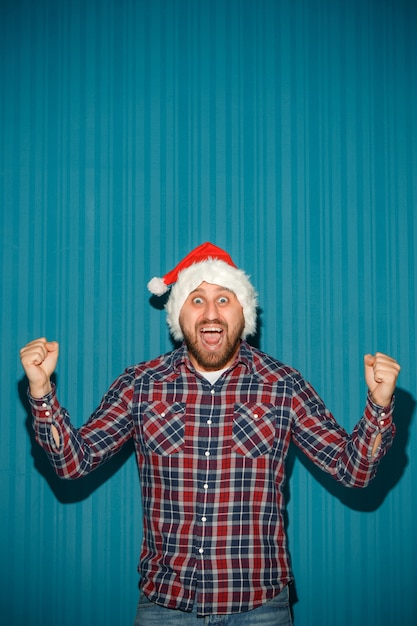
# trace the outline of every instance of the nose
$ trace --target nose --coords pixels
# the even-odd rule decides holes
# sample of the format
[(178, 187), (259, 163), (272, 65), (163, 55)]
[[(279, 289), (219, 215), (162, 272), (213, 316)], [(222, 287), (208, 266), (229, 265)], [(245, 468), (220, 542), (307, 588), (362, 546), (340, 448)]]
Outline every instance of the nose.
[(212, 299), (214, 300), (208, 300), (207, 299), (204, 313), (206, 318), (206, 319), (211, 320), (217, 319), (218, 317), (218, 311), (217, 304), (216, 300)]

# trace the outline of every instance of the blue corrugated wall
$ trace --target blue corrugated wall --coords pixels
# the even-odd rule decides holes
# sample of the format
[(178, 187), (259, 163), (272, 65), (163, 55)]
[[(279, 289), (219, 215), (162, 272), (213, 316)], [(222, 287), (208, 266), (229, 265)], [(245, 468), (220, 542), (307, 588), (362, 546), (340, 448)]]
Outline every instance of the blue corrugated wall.
[(417, 4), (414, 0), (5, 0), (0, 5), (1, 391), (0, 620), (10, 626), (131, 625), (137, 598), (137, 565), (141, 536), (139, 481), (131, 449), (88, 478), (71, 484), (56, 479), (31, 434), (18, 348), (39, 334), (60, 340), (61, 356), (57, 373), (59, 396), (78, 426), (83, 423), (113, 379), (128, 365), (167, 351), (171, 346), (162, 311), (154, 307), (145, 286), (151, 277), (165, 272), (196, 244), (209, 240), (227, 249), (250, 274), (261, 296), (261, 325), (257, 340), (262, 349), (300, 369), (318, 390), (341, 423), (350, 430), (362, 412), (365, 394), (361, 360), (365, 351), (386, 350), (403, 364), (395, 411), (399, 435), (374, 484), (363, 492), (343, 490), (297, 456), (290, 461), (288, 530), (298, 599), (294, 607), (295, 626), (408, 626), (417, 622), (417, 530), (415, 402), (416, 390), (417, 91)]

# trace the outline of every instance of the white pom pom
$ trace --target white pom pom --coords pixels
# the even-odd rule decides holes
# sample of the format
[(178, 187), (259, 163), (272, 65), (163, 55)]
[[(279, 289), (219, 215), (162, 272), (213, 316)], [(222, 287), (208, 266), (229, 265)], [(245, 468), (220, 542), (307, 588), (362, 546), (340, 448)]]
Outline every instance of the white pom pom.
[(155, 295), (160, 296), (167, 292), (168, 290), (168, 286), (164, 283), (163, 279), (158, 277), (154, 277), (148, 282), (147, 287), (149, 291)]

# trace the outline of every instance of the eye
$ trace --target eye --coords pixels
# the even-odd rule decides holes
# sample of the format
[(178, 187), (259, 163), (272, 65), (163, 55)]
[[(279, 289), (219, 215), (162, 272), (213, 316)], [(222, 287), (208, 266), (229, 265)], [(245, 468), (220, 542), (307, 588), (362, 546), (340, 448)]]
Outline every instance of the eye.
[(229, 302), (229, 300), (227, 296), (221, 296), (218, 298), (218, 302), (221, 304), (224, 304)]
[(192, 301), (193, 303), (198, 305), (203, 303), (203, 298), (199, 297), (201, 296), (197, 296), (195, 297), (194, 297)]

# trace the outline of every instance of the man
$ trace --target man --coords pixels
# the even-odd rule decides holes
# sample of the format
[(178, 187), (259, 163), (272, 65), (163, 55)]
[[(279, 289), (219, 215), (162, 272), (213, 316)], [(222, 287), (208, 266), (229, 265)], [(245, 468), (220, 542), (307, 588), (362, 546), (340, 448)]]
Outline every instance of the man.
[(41, 338), (30, 343), (21, 350), (21, 360), (28, 378), (35, 433), (59, 476), (72, 479), (85, 475), (116, 452), (133, 436), (141, 479), (144, 521), (144, 537), (140, 561), (141, 595), (137, 612), (137, 626), (209, 623), (210, 619), (231, 625), (260, 624), (267, 626), (291, 624), (287, 587), (292, 580), (283, 521), (284, 507), (285, 460), (291, 440), (315, 463), (348, 487), (365, 487), (374, 476), (379, 462), (391, 445), (395, 430), (392, 420), (393, 395), (400, 367), (395, 360), (381, 353), (365, 356), (365, 376), (369, 391), (364, 413), (351, 435), (338, 425), (314, 390), (297, 371), (247, 344), (246, 338), (256, 331), (257, 295), (247, 275), (236, 267), (229, 255), (209, 242), (193, 250), (173, 271), (149, 283), (149, 290), (160, 295), (173, 285), (166, 306), (168, 324), (174, 338), (183, 342), (179, 348), (154, 360), (130, 367), (116, 380), (86, 424), (77, 430), (71, 425), (67, 411), (60, 406), (50, 379), (58, 359), (58, 344)]

